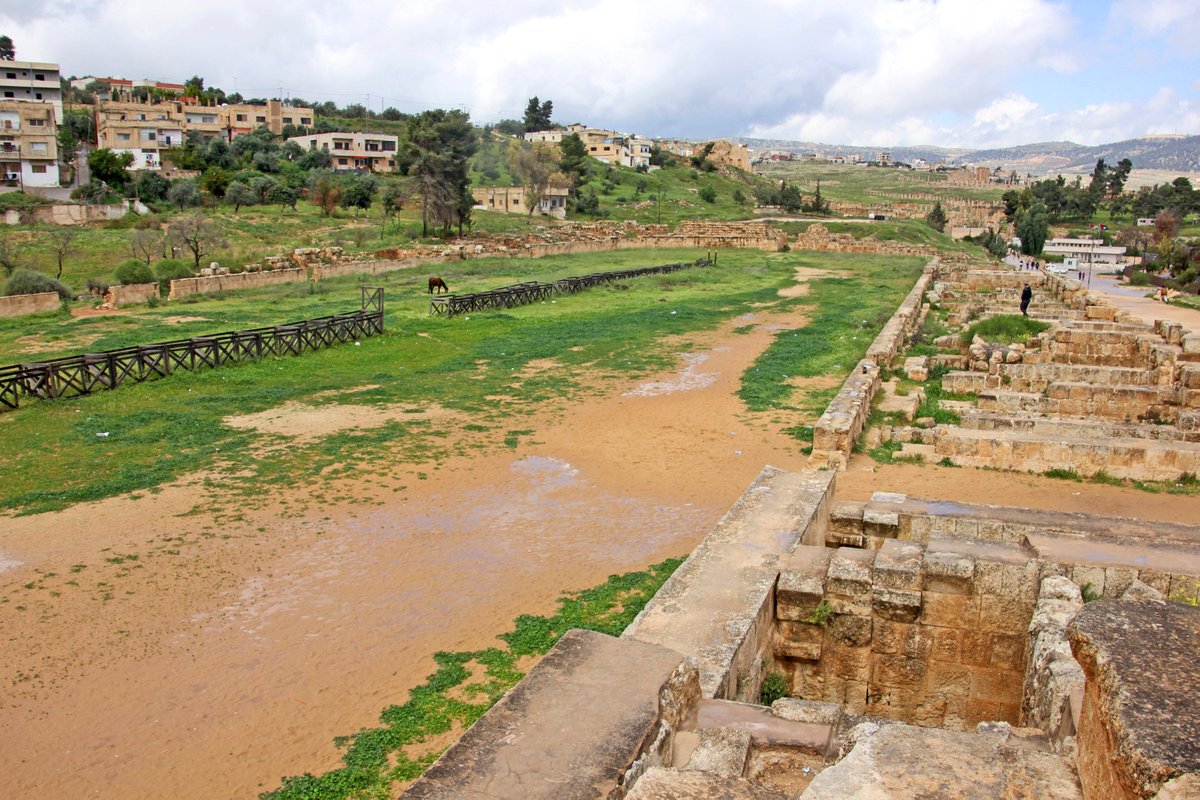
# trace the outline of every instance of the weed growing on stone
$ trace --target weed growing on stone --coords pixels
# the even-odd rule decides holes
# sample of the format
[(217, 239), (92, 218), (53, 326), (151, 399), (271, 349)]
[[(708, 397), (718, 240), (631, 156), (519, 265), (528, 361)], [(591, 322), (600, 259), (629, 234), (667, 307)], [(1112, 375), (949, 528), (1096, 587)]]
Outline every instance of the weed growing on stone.
[[(507, 646), (477, 651), (441, 652), (434, 655), (438, 670), (422, 685), (411, 690), (407, 702), (386, 708), (380, 715), (381, 725), (335, 739), (335, 745), (345, 749), (342, 767), (319, 775), (307, 774), (283, 778), (279, 788), (259, 795), (262, 800), (342, 800), (346, 798), (383, 798), (396, 796), (396, 784), (416, 779), (443, 751), (437, 748), (422, 752), (421, 744), (456, 729), (465, 731), (524, 676), (518, 659), (544, 655), (566, 631), (575, 628), (619, 635), (683, 561), (670, 558), (643, 571), (611, 576), (604, 584), (586, 591), (567, 593), (560, 599), (558, 611), (550, 617), (522, 615), (511, 632), (501, 635)], [(482, 677), (468, 684), (470, 662), (482, 667)]]
[(805, 621), (812, 624), (816, 624), (823, 627), (827, 626), (834, 614), (833, 608), (826, 598), (822, 598), (820, 602)]
[(1052, 468), (1043, 472), (1043, 476), (1051, 478), (1070, 480), (1081, 483), (1082, 479), (1074, 467), (1067, 468)]
[(788, 696), (788, 685), (786, 677), (783, 673), (777, 672), (771, 672), (764, 678), (760, 693), (760, 703), (765, 706), (771, 706), (775, 700)]

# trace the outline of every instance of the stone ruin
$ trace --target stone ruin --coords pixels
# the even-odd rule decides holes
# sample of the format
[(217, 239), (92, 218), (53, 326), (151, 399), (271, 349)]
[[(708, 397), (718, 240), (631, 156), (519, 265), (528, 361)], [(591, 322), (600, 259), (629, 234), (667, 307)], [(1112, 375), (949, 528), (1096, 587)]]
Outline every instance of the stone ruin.
[[(839, 800), (843, 798), (1200, 798), (1200, 705), (1193, 699), (1200, 670), (1200, 526), (918, 498), (880, 491), (867, 502), (836, 502), (834, 492), (851, 399), (869, 407), (901, 345), (924, 317), (926, 291), (946, 301), (972, 283), (993, 287), (994, 312), (1016, 303), (1011, 277), (985, 277), (954, 262), (931, 266), (842, 390), (843, 410), (827, 424), (829, 440), (820, 471), (792, 474), (768, 466), (619, 638), (571, 630), (529, 674), (403, 793), (405, 798), (694, 798)], [(1045, 279), (1038, 308), (1051, 316), (1051, 294), (1059, 305), (1054, 327), (1020, 359), (962, 356), (946, 380), (987, 382), (1011, 373), (1017, 392), (1051, 398), (1050, 385), (1064, 382), (1103, 387), (1174, 387), (1169, 399), (1156, 398), (1157, 423), (1138, 422), (1145, 393), (1127, 399), (1126, 419), (1095, 421), (1095, 408), (1107, 408), (1092, 389), (1075, 421), (1038, 411), (1028, 435), (1044, 435), (1048, 424), (1074, 437), (1088, 419), (1110, 438), (1177, 445), (1187, 437), (1149, 438), (1112, 427), (1175, 423), (1190, 412), (1188, 335), (1165, 325), (1138, 326), (1095, 304), (1067, 282), (1057, 286)], [(769, 707), (758, 703), (765, 682), (785, 690)], [(933, 446), (950, 435), (936, 426)], [(978, 410), (999, 420), (998, 407)], [(915, 374), (929, 366), (905, 361)]]
[[(1016, 271), (960, 268), (941, 271), (928, 296), (947, 309), (951, 325), (1018, 311), (1019, 295), (1025, 281), (1035, 288), (1029, 316), (1049, 322), (1051, 328), (1023, 343), (994, 345), (977, 338), (961, 351), (905, 360), (904, 371), (911, 379), (922, 380), (932, 368), (948, 369), (941, 384), (946, 391), (972, 399), (947, 403), (962, 418), (958, 424), (927, 427), (898, 425), (882, 430), (867, 443), (902, 442), (901, 456), (971, 466), (1030, 471), (1071, 470), (1085, 477), (1101, 474), (1138, 481), (1171, 481), (1200, 473), (1200, 333), (1190, 333), (1174, 322), (1157, 321), (1149, 325), (1096, 300), (1074, 279)], [(910, 422), (917, 397), (896, 406)], [(956, 345), (954, 336), (934, 343)]]

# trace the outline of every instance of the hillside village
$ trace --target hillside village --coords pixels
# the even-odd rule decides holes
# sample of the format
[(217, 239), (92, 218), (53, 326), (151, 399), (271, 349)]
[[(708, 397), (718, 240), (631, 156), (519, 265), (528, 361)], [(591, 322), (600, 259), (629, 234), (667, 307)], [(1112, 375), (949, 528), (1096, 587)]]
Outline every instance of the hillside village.
[(0, 59), (0, 625), (8, 637), (0, 657), (0, 768), (7, 797), (148, 796), (331, 800), (367, 797), (581, 800), (1154, 799), (1200, 798), (1200, 706), (1195, 700), (1200, 613), (1200, 194), (1187, 175), (1141, 182), (1125, 150), (1068, 150), (1043, 174), (1017, 154), (653, 136), (555, 120), (552, 100), (530, 97), (523, 118), (482, 122), (455, 108), (417, 112), (226, 92), (197, 76), (181, 83), (65, 74), (58, 63)]

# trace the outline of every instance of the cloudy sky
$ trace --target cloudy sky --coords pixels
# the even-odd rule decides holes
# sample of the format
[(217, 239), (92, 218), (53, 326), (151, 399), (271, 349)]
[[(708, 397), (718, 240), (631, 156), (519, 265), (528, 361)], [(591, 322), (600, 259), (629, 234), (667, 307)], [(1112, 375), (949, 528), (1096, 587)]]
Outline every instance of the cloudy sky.
[(1200, 133), (1200, 2), (1193, 0), (524, 0), (333, 0), (272, 3), (257, 0), (0, 0), (0, 32), (14, 39), (18, 59), (60, 62), (64, 74), (182, 81), (197, 73), (209, 84), (250, 96), (288, 96), (417, 111), (433, 107), (463, 107), (478, 122), (520, 117), (529, 96), (554, 100), (554, 121), (584, 123), (658, 136), (754, 136), (873, 146), (915, 144), (985, 147), (1064, 139), (1094, 145), (1153, 133)]

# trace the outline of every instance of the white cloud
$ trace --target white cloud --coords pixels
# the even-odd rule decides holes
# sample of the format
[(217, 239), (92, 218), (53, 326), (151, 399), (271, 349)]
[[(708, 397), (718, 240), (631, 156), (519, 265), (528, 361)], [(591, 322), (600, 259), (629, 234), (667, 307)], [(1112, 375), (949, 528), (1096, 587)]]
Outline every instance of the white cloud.
[[(505, 2), (330, 0), (277, 6), (233, 0), (167, 4), (145, 0), (0, 0), (0, 30), (14, 37), (19, 57), (60, 62), (64, 72), (181, 81), (196, 73), (212, 84), (250, 96), (294, 95), (309, 100), (382, 103), (412, 112), (431, 107), (465, 107), (478, 122), (520, 116), (529, 97), (554, 100), (556, 121), (580, 121), (650, 134), (687, 136), (750, 135), (862, 144), (1007, 144), (1091, 131), (1141, 132), (1194, 119), (1194, 103), (1181, 96), (1152, 105), (1126, 100), (1068, 110), (1038, 108), (1027, 85), (1076, 70), (1081, 60), (1070, 47), (1077, 24), (1066, 5), (1045, 0), (861, 0), (851, 3), (828, 0), (661, 0), (636, 5), (624, 0), (509, 0)], [(1146, 36), (1197, 18), (1185, 1), (1144, 0)], [(1138, 113), (1119, 119), (1129, 102)]]
[(1170, 41), (1173, 47), (1182, 48), (1193, 53), (1200, 49), (1200, 8), (1194, 0), (1115, 0), (1110, 10), (1110, 26), (1119, 31), (1130, 30), (1143, 37), (1164, 37)]

